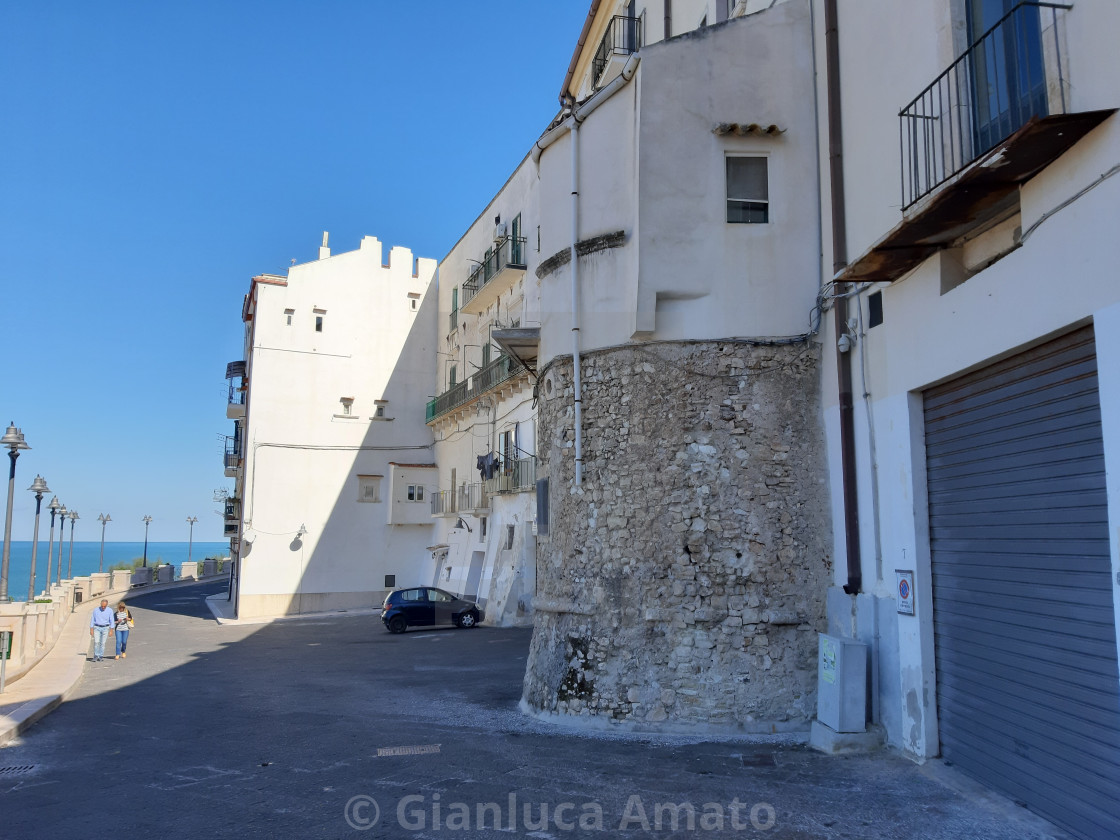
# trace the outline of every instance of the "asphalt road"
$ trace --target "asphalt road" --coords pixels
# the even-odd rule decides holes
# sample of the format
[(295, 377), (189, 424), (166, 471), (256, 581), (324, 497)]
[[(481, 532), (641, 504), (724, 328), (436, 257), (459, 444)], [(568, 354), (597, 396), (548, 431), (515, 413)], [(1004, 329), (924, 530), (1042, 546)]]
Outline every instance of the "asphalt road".
[(996, 799), (961, 794), (897, 755), (828, 758), (798, 745), (572, 733), (521, 715), (517, 709), (530, 631), (492, 628), (429, 630), (390, 636), (373, 616), (310, 619), (253, 626), (218, 626), (202, 599), (222, 587), (212, 583), (139, 597), (129, 603), (137, 622), (126, 660), (88, 663), (78, 695), (0, 752), (0, 835), (6, 840), (107, 836), (132, 840), (188, 838), (527, 837), (989, 838), (1050, 837), (1032, 818)]

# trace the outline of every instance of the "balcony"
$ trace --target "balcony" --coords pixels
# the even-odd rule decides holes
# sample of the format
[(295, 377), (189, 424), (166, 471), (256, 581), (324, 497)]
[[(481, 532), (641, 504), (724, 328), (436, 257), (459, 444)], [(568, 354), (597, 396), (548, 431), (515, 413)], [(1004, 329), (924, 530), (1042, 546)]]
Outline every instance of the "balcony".
[(229, 382), (229, 397), (227, 407), (227, 419), (239, 419), (245, 417), (245, 401), (247, 388), (246, 377), (246, 363), (242, 361), (237, 361), (227, 364), (226, 377)]
[(469, 514), (486, 513), (489, 509), (489, 499), (485, 488), (482, 483), (463, 484), (455, 489), (438, 491), (432, 494), (431, 503), (431, 513), (433, 517), (452, 517), (464, 513)]
[(1045, 2), (1021, 2), (1010, 11), (900, 112), (901, 181), (903, 220), (868, 251), (845, 268), (838, 279), (845, 282), (897, 279), (964, 235), (1016, 213), (1020, 186), (1061, 156), (1117, 109), (1068, 113), (1070, 101), (1064, 24), (1070, 5)]
[(529, 456), (521, 459), (509, 459), (499, 463), (498, 475), (484, 481), (485, 488), (487, 495), (514, 493), (534, 491), (536, 482), (535, 457)]
[(239, 436), (225, 436), (224, 459), (225, 477), (237, 477), (240, 473), (242, 458)]
[(223, 527), (223, 535), (226, 537), (237, 537), (240, 525), (240, 521), (235, 521), (225, 520)]
[(640, 18), (621, 15), (616, 15), (611, 18), (601, 42), (592, 61), (592, 86), (597, 90), (619, 74), (629, 55), (637, 51), (641, 45), (641, 22)]
[(240, 508), (240, 500), (236, 497), (226, 497), (224, 505), (224, 518), (227, 522), (232, 521), (239, 521), (241, 517)]
[(430, 423), (458, 407), (467, 403), (505, 381), (514, 378), (524, 370), (523, 366), (506, 355), (501, 354), (466, 380), (455, 385), (443, 394), (428, 402), (426, 408), (426, 423)]
[(497, 241), (471, 273), (462, 287), (461, 311), (465, 314), (481, 314), (501, 293), (510, 289), (524, 276), (526, 269), (525, 259), (526, 238), (507, 235)]

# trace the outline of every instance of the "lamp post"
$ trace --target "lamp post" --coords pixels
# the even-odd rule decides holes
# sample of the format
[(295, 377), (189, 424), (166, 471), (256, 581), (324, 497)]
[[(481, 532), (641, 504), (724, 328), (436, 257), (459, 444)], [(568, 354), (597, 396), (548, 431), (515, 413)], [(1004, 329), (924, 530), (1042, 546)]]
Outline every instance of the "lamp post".
[(49, 591), (53, 566), (54, 530), (55, 517), (61, 506), (56, 496), (54, 496), (48, 506), (51, 513), (51, 523), (48, 547), (47, 573), (45, 583), (45, 590)]
[(68, 557), (68, 579), (72, 579), (73, 544), (74, 538), (74, 529), (76, 521), (80, 518), (78, 512), (72, 510), (69, 514), (71, 525), (71, 530)]
[(147, 559), (148, 537), (148, 528), (152, 519), (150, 515), (146, 515), (142, 518), (145, 525), (145, 535), (143, 559), (143, 567), (147, 569)]
[(111, 517), (107, 514), (100, 514), (97, 519), (102, 525), (101, 543), (99, 559), (99, 573), (103, 572), (103, 557), (104, 551), (105, 529), (106, 524), (111, 521)]
[(21, 450), (31, 449), (26, 443), (22, 431), (14, 426), (14, 420), (0, 440), (0, 444), (9, 447), (10, 468), (3, 547), (0, 557), (0, 603), (5, 603), (11, 601), (8, 592), (8, 578), (10, 555), (10, 546), (11, 524), (14, 496), (14, 484), (16, 465), (16, 461)]
[(40, 512), (43, 495), (50, 492), (45, 481), (41, 476), (37, 475), (35, 480), (29, 490), (35, 493), (36, 503), (36, 508), (31, 557), (30, 580), (27, 600), (29, 604), (34, 600), (34, 593), (36, 577), (38, 533), (40, 520)]
[(197, 517), (189, 516), (186, 521), (188, 522), (190, 527), (188, 549), (188, 563), (191, 562), (193, 542), (193, 525), (198, 521)]
[(61, 584), (62, 548), (64, 537), (64, 533), (65, 523), (69, 512), (64, 504), (59, 509), (60, 522), (59, 527), (58, 552), (57, 563), (56, 583)]

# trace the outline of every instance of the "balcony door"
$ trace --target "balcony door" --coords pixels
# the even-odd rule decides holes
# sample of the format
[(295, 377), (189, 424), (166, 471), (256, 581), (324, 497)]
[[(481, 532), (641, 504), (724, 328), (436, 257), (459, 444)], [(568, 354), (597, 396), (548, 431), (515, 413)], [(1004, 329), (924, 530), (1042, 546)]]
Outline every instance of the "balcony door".
[(988, 151), (1031, 119), (1047, 115), (1046, 83), (1042, 50), (1040, 12), (1036, 5), (1015, 0), (967, 0), (968, 36), (972, 54), (971, 68), (973, 83), (973, 138), (977, 155)]

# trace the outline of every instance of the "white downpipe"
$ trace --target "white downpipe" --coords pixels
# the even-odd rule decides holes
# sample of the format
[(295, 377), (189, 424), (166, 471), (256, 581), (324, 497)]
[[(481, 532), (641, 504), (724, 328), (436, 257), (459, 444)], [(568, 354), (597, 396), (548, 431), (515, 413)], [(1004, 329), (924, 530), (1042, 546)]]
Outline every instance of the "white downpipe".
[(531, 159), (538, 168), (542, 152), (568, 130), (572, 122), (581, 122), (599, 106), (633, 78), (640, 62), (639, 53), (632, 53), (628, 58), (620, 75), (615, 78), (574, 110), (572, 114), (544, 134), (535, 142), (530, 154)]
[(574, 407), (575, 484), (581, 487), (583, 462), (582, 451), (582, 402), (580, 344), (580, 302), (577, 245), (579, 237), (579, 118), (570, 120), (571, 164), (571, 242), (570, 269), (572, 312), (572, 343), (573, 365)]

